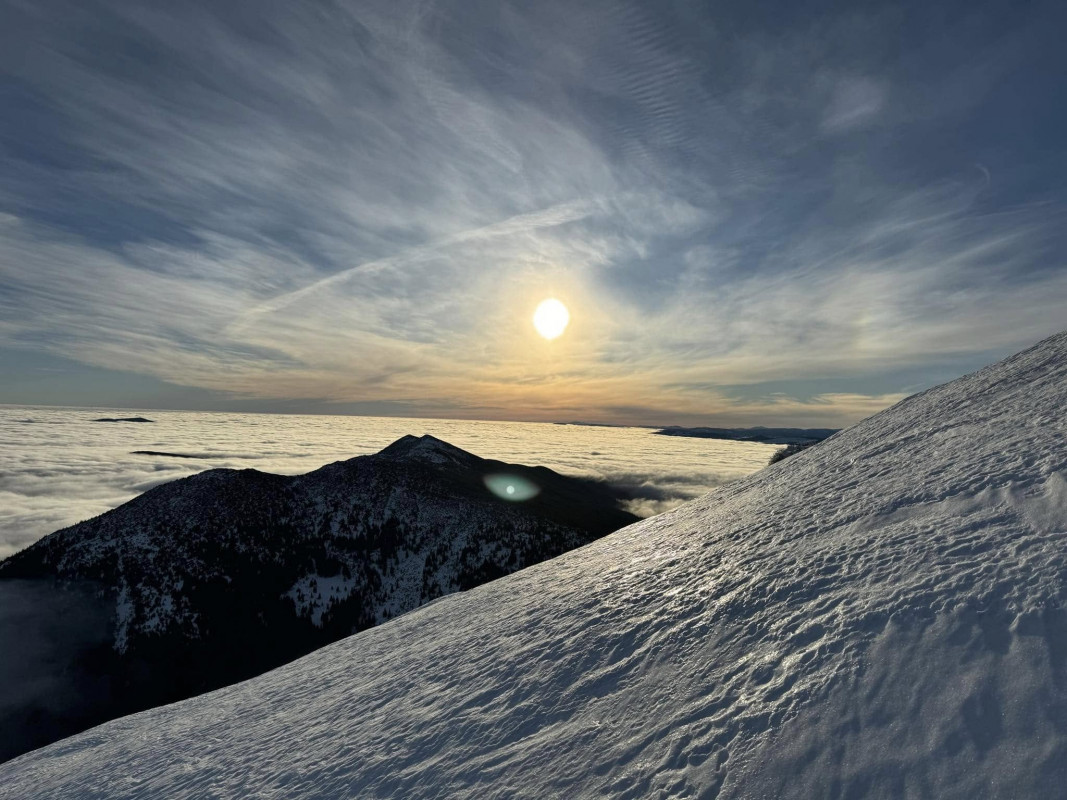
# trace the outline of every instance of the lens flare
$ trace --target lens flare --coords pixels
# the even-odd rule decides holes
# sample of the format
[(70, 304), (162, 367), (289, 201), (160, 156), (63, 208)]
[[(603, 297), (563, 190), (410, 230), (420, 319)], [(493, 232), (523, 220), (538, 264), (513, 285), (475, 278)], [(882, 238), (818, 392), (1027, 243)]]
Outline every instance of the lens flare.
[(569, 311), (563, 303), (554, 298), (549, 298), (540, 303), (534, 313), (533, 322), (535, 328), (541, 336), (548, 340), (552, 340), (561, 336), (568, 324), (570, 319)]
[(540, 487), (531, 481), (519, 475), (500, 473), (485, 475), (483, 479), (487, 488), (496, 496), (512, 502), (521, 502), (531, 499), (540, 493)]

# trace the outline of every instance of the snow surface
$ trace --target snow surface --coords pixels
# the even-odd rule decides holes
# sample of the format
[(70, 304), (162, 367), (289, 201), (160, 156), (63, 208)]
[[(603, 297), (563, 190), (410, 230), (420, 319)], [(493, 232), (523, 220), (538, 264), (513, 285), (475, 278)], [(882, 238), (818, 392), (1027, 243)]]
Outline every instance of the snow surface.
[[(359, 585), (360, 581), (357, 577), (347, 578), (342, 574), (327, 577), (312, 572), (304, 575), (294, 584), (287, 594), (292, 599), (298, 617), (308, 617), (316, 627), (321, 627), (323, 614), (339, 601), (347, 599)], [(417, 603), (410, 607), (417, 607)]]
[(912, 398), (762, 472), (553, 560), (430, 605), (240, 685), (108, 723), (0, 766), (0, 798), (204, 797), (323, 798), (362, 797), (1057, 797), (1067, 781), (1067, 333), (1000, 364)]

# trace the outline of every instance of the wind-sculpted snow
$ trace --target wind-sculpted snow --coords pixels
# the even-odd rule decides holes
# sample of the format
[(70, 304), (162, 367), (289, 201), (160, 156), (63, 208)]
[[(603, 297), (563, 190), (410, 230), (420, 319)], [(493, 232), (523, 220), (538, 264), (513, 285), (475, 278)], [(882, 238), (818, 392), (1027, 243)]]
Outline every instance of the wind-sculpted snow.
[(1000, 364), (916, 396), (781, 463), (665, 514), (641, 522), (566, 555), (425, 607), (238, 686), (111, 723), (0, 766), (0, 798), (170, 797), (615, 797), (1056, 797), (1067, 783), (1067, 354), (1066, 333)]

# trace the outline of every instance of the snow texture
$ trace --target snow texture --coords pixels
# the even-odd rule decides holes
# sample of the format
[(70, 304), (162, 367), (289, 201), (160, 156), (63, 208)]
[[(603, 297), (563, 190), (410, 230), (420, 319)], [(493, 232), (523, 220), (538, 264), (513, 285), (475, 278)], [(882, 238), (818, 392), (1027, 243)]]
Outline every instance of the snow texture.
[(514, 797), (1056, 797), (1067, 779), (1067, 333), (997, 365), (914, 397), (756, 475), (538, 566), (437, 602), (240, 685), (109, 723), (0, 766), (1, 798), (167, 797), (171, 798)]

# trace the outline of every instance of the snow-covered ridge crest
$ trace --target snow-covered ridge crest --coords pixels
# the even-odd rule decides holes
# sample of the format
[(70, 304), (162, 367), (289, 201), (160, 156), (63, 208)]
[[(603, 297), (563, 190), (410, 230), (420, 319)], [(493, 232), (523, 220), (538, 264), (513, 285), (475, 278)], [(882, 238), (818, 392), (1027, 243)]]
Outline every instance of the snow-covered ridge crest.
[(781, 463), (666, 514), (633, 525), (592, 544), (341, 641), (245, 684), (113, 722), (0, 767), (0, 797), (71, 798), (106, 789), (114, 797), (282, 796), (295, 797), (1057, 797), (1067, 782), (1067, 334), (1061, 333), (1006, 361), (907, 400)]

